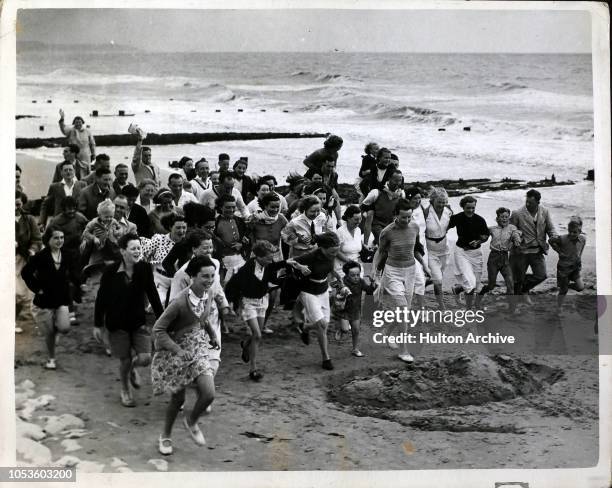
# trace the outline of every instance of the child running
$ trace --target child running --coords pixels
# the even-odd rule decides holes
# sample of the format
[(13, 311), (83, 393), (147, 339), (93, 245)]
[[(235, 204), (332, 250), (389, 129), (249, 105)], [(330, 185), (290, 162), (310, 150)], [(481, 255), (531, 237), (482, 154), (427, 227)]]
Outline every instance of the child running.
[(577, 216), (572, 216), (568, 224), (568, 233), (555, 238), (549, 239), (549, 243), (554, 250), (559, 254), (559, 258), (557, 266), (557, 285), (559, 289), (557, 301), (557, 311), (560, 312), (567, 293), (570, 288), (576, 291), (582, 291), (585, 287), (581, 277), (581, 258), (586, 242), (586, 238), (582, 231), (582, 219)]
[(245, 263), (228, 282), (225, 290), (228, 300), (240, 306), (241, 316), (249, 329), (250, 335), (245, 341), (241, 341), (242, 353), (242, 360), (246, 363), (250, 363), (250, 370), (249, 375), (250, 379), (257, 382), (263, 378), (263, 374), (257, 369), (257, 357), (266, 315), (270, 283), (279, 285), (279, 271), (288, 264), (298, 267), (294, 260), (273, 262), (279, 249), (268, 241), (261, 240), (255, 243), (252, 249), (254, 256)]
[(362, 293), (372, 294), (376, 286), (374, 280), (368, 276), (369, 284), (365, 279), (361, 277), (361, 265), (355, 261), (349, 261), (343, 265), (342, 269), (344, 274), (342, 281), (343, 285), (350, 290), (350, 294), (346, 298), (346, 305), (343, 311), (338, 314), (340, 329), (339, 339), (341, 339), (344, 332), (347, 332), (350, 327), (352, 338), (352, 347), (351, 354), (356, 357), (362, 357), (365, 355), (359, 350), (362, 297)]
[(506, 284), (509, 303), (509, 312), (512, 313), (516, 310), (516, 301), (513, 296), (514, 290), (514, 281), (511, 267), (509, 263), (509, 253), (512, 248), (520, 246), (521, 240), (521, 232), (514, 225), (509, 223), (511, 211), (507, 208), (501, 207), (496, 210), (496, 221), (498, 225), (489, 227), (490, 235), (491, 233), (490, 252), (487, 262), (488, 283), (481, 290), (477, 296), (475, 302), (475, 307), (478, 308), (485, 294), (493, 290), (496, 286), (496, 281), (498, 273), (502, 274)]

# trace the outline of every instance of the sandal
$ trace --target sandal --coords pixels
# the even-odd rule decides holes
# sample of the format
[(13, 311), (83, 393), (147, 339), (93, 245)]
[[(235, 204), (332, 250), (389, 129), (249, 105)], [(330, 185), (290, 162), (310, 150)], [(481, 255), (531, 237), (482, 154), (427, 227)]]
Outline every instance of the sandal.
[(249, 375), (250, 379), (256, 382), (258, 382), (263, 378), (263, 374), (260, 373), (256, 370), (254, 370), (249, 373)]
[(171, 455), (173, 452), (172, 440), (169, 438), (163, 438), (160, 436), (158, 440), (158, 451), (163, 455)]
[(249, 351), (247, 347), (245, 347), (245, 342), (241, 340), (240, 345), (242, 349), (241, 358), (242, 359), (244, 363), (248, 363), (250, 360), (250, 356)]

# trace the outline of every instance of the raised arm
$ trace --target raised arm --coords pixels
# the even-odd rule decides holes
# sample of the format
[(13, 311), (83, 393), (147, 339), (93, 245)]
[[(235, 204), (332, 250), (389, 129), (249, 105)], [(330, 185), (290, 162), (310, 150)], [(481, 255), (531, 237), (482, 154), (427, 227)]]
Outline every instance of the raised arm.
[(88, 135), (90, 151), (91, 155), (91, 162), (94, 162), (96, 155), (96, 146), (94, 137), (90, 132)]
[(67, 128), (64, 121), (64, 113), (63, 109), (60, 109), (59, 112), (60, 116), (59, 123), (59, 128), (63, 135), (67, 136), (70, 134), (70, 130), (72, 127)]

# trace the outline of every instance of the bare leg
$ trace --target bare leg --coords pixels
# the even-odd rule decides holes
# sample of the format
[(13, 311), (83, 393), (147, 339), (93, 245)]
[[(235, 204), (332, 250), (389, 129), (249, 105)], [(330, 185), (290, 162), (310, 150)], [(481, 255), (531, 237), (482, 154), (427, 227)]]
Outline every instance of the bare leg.
[(249, 337), (245, 343), (245, 347), (249, 347), (250, 367), (250, 372), (257, 370), (257, 355), (262, 336), (261, 331), (265, 319), (260, 317), (256, 317), (258, 318), (251, 319), (247, 321), (247, 325), (250, 329), (252, 333)]
[(45, 341), (48, 353), (49, 359), (55, 359), (55, 354), (56, 336), (57, 332), (54, 325), (48, 324), (46, 328), (45, 335)]
[(327, 335), (327, 330), (328, 324), (325, 319), (321, 319), (315, 324), (317, 336), (323, 360), (329, 359)]
[(446, 309), (443, 297), (442, 285), (440, 284), (435, 284), (434, 282), (434, 293), (440, 310), (444, 310)]
[(196, 380), (198, 392), (197, 400), (187, 420), (189, 425), (193, 425), (196, 424), (199, 418), (205, 411), (208, 406), (213, 402), (215, 394), (214, 377), (206, 375), (200, 375)]
[(130, 373), (132, 368), (132, 357), (126, 358), (120, 358), (120, 375), (121, 387), (123, 392), (130, 393), (129, 378)]
[(352, 339), (352, 345), (353, 351), (358, 350), (359, 350), (360, 330), (360, 321), (359, 319), (357, 320), (350, 320)]
[(162, 438), (170, 438), (173, 425), (182, 405), (185, 400), (185, 391), (184, 389), (172, 395), (171, 396), (170, 401), (167, 406), (164, 424), (164, 428)]

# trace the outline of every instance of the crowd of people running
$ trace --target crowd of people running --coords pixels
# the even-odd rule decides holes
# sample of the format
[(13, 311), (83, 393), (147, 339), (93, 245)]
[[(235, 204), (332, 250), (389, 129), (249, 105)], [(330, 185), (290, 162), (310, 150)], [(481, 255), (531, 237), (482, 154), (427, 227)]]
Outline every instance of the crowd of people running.
[[(242, 156), (231, 165), (229, 154), (219, 154), (215, 169), (207, 159), (181, 158), (164, 182), (151, 148), (143, 146), (143, 133), (139, 130), (130, 168), (122, 162), (113, 166), (107, 154), (96, 154), (95, 141), (79, 116), (67, 128), (62, 110), (59, 125), (68, 140), (37, 218), (25, 211), (27, 200), (19, 166), (16, 170), (16, 290), (18, 315), (31, 308), (36, 323), (44, 331), (48, 357), (44, 368), (55, 370), (56, 334), (68, 332), (87, 280), (99, 276), (92, 333), (120, 363), (121, 404), (134, 408), (133, 388), (142, 387), (137, 368), (150, 367), (154, 394), (171, 394), (159, 447), (161, 454), (172, 454), (171, 429), (185, 401), (185, 388), (195, 386), (198, 400), (182, 420), (196, 444), (205, 444), (197, 419), (210, 409), (214, 396), (214, 377), (220, 365), (221, 341), (231, 315), (246, 325), (240, 353), (253, 381), (263, 380), (258, 351), (263, 335), (274, 333), (267, 321), (279, 301), (291, 314), (302, 341), (308, 345), (313, 330), (320, 348), (323, 369), (333, 370), (327, 334), (333, 317), (337, 340), (350, 333), (353, 357), (361, 358), (360, 334), (363, 293), (373, 294), (379, 308), (423, 307), (426, 288), (431, 284), (439, 307), (444, 309), (443, 277), (451, 259), (457, 283), (450, 289), (455, 296), (465, 295), (465, 307), (478, 308), (501, 274), (507, 289), (509, 312), (513, 313), (520, 302), (530, 303), (529, 291), (546, 278), (545, 254), (551, 246), (559, 255), (557, 274), (560, 307), (568, 289), (583, 290), (580, 272), (585, 239), (580, 218), (572, 216), (566, 235), (558, 235), (538, 190), (528, 190), (524, 207), (515, 211), (499, 207), (495, 225), (490, 225), (476, 213), (477, 199), (469, 194), (461, 199), (459, 213), (452, 210), (444, 187), (420, 188), (407, 184), (396, 155), (375, 143), (366, 144), (358, 179), (359, 204), (342, 205), (338, 192), (338, 176), (335, 169), (343, 140), (334, 134), (327, 137), (323, 146), (304, 159), (305, 174), (291, 173), (287, 178), (289, 192), (281, 196), (274, 175), (248, 176), (248, 158)], [(484, 263), (482, 244), (490, 239), (486, 286), (481, 285)], [(459, 237), (452, 253), (446, 235), (454, 227)], [(403, 344), (397, 358), (408, 363), (414, 360)], [(156, 315), (152, 330), (147, 327), (146, 313)]]

